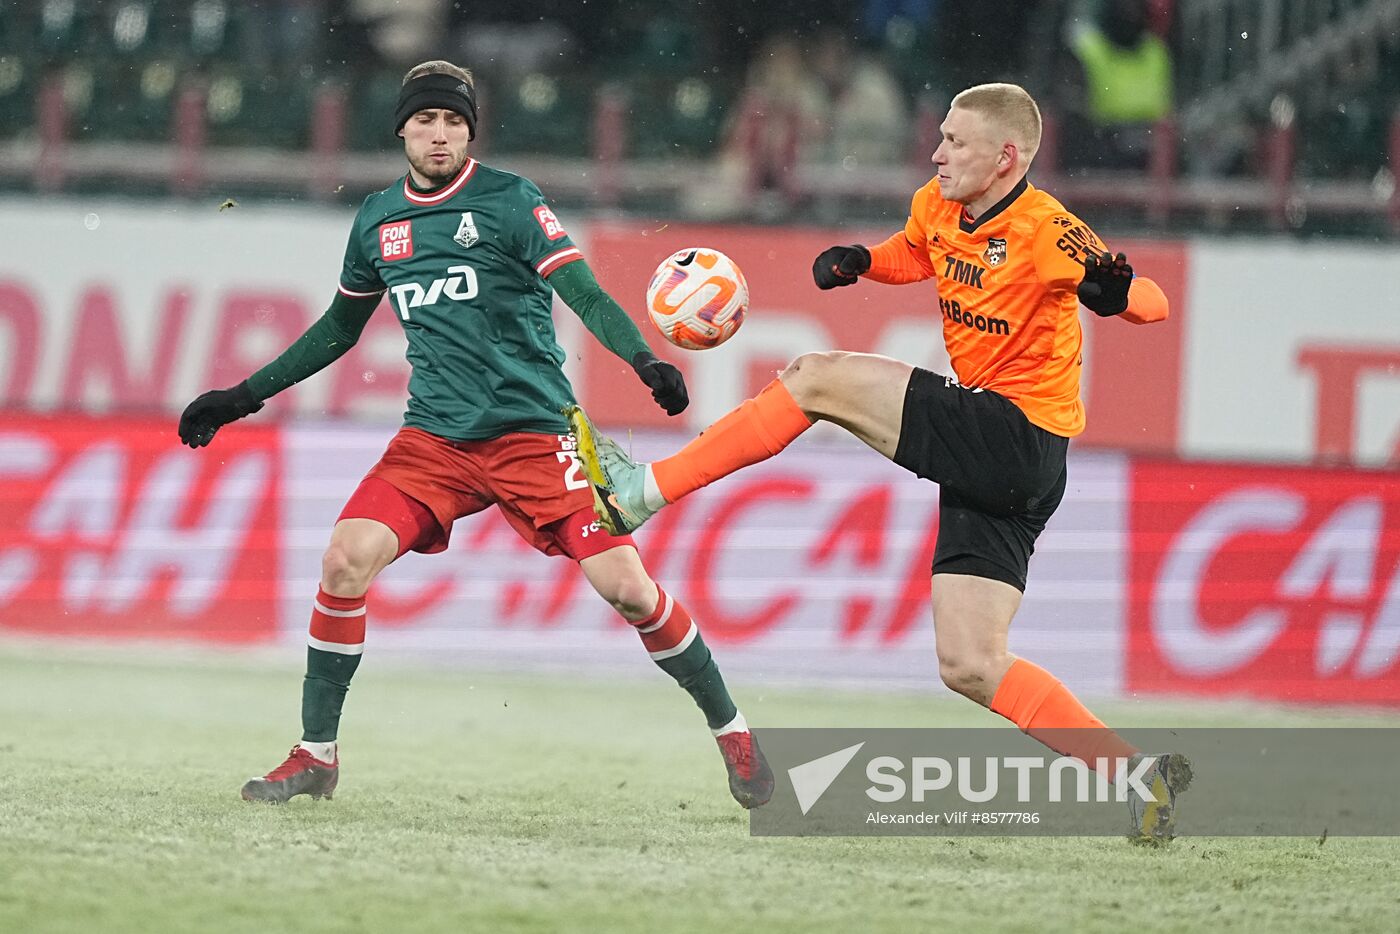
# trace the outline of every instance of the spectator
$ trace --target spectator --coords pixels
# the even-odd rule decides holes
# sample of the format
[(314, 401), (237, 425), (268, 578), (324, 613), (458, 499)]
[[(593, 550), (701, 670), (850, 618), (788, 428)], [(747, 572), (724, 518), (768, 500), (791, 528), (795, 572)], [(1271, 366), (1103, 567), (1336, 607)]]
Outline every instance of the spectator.
[(844, 32), (829, 28), (820, 35), (815, 48), (813, 67), (830, 102), (826, 119), (828, 130), (826, 139), (829, 161), (835, 164), (856, 166), (885, 165), (904, 161), (908, 147), (908, 125), (907, 108), (898, 84), (880, 59), (856, 50)]
[(817, 157), (829, 107), (822, 82), (810, 68), (801, 43), (791, 36), (781, 35), (770, 38), (750, 65), (748, 81), (731, 115), (716, 179), (709, 179), (687, 198), (691, 210), (703, 217), (729, 216), (752, 208), (769, 221), (795, 207), (800, 188), (796, 174), (800, 165)]
[(1384, 91), (1381, 56), (1378, 49), (1375, 54), (1356, 54), (1336, 62), (1323, 79), (1299, 84), (1292, 93), (1299, 122), (1297, 170), (1303, 175), (1322, 178), (1370, 180), (1386, 168), (1386, 150), (1392, 109)]
[(233, 20), (242, 24), (241, 44), (236, 53), (249, 68), (256, 71), (283, 70), (290, 71), (304, 64), (319, 64), (324, 58), (322, 51), (329, 11), (326, 0), (244, 0), (240, 17), (237, 4), (207, 4), (190, 8), (192, 29), (196, 36), (205, 35), (205, 42), (216, 43)]
[(440, 0), (350, 0), (348, 6), (351, 17), (369, 25), (371, 38), (376, 50), (386, 61), (401, 64), (446, 52), (445, 30), (447, 9)]
[(887, 40), (891, 27), (899, 28), (901, 24), (917, 30), (927, 29), (939, 12), (939, 0), (866, 0), (861, 18), (868, 38), (878, 42)]
[(1070, 132), (1065, 135), (1064, 159), (1067, 166), (1145, 169), (1149, 160), (1154, 125), (1171, 114), (1173, 107), (1172, 59), (1164, 41), (1149, 30), (1149, 0), (1102, 0), (1094, 22), (1074, 28), (1070, 37), (1071, 68), (1063, 99)]

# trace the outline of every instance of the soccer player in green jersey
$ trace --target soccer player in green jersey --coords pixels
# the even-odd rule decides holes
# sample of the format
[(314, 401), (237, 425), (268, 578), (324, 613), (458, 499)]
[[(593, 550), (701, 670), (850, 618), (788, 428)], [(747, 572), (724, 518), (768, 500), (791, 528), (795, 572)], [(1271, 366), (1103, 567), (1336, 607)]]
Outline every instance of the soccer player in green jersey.
[(467, 154), (478, 121), (471, 73), (446, 61), (416, 65), (404, 78), (395, 114), (395, 132), (402, 138), (410, 170), (390, 187), (365, 199), (351, 229), (337, 294), (325, 314), (276, 359), (233, 388), (207, 392), (192, 401), (180, 418), (179, 438), (192, 447), (207, 446), (221, 426), (259, 410), (267, 398), (325, 368), (355, 344), (383, 295), (405, 331), (411, 373), (404, 425), (350, 498), (332, 532), (311, 617), (302, 706), (303, 737), (280, 766), (242, 786), (242, 798), (279, 803), (299, 794), (330, 798), (338, 779), (337, 733), (342, 704), (365, 643), (367, 589), (379, 572), (408, 550), (431, 554), (446, 549), (454, 520), (495, 505), (516, 530), (539, 551), (575, 559), (589, 582), (638, 632), (651, 658), (695, 699), (718, 742), (735, 799), (746, 808), (764, 804), (772, 793), (773, 777), (689, 613), (650, 578), (629, 535), (609, 535), (594, 519), (591, 490), (581, 474), (564, 409), (575, 403), (551, 319), (552, 293), (556, 291), (604, 346), (628, 362), (670, 416), (682, 412), (689, 401), (680, 371), (654, 356), (630, 319), (601, 287), (536, 186), (525, 178), (485, 166)]

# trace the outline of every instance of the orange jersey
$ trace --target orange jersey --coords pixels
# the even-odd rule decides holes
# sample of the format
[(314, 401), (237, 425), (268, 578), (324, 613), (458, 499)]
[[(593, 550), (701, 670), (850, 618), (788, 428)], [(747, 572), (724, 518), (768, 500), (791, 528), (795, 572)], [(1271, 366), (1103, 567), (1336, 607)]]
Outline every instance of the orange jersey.
[(1084, 275), (1083, 256), (1107, 249), (1096, 233), (1052, 196), (1023, 180), (1000, 202), (973, 222), (959, 203), (943, 199), (936, 178), (915, 193), (905, 231), (872, 250), (872, 267), (866, 276), (884, 282), (906, 282), (936, 278), (943, 323), (943, 334), (954, 371), (961, 385), (997, 391), (1018, 407), (1033, 424), (1062, 437), (1077, 436), (1085, 428), (1085, 413), (1080, 393), (1082, 335), (1076, 290)]

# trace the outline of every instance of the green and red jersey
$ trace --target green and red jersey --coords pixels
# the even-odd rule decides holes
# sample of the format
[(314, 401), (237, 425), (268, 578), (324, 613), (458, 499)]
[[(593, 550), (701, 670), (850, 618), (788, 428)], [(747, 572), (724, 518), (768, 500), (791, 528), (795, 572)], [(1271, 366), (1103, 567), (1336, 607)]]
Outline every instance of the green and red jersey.
[(561, 367), (566, 357), (556, 338), (551, 312), (553, 291), (543, 277), (582, 257), (536, 186), (526, 178), (485, 166), (470, 157), (456, 178), (436, 191), (416, 191), (406, 175), (390, 188), (367, 197), (357, 214), (346, 250), (338, 290), (349, 298), (367, 298), (382, 293), (404, 329), (411, 372), (405, 423), (449, 439), (479, 440), (517, 431), (568, 433), (561, 409), (576, 400)]

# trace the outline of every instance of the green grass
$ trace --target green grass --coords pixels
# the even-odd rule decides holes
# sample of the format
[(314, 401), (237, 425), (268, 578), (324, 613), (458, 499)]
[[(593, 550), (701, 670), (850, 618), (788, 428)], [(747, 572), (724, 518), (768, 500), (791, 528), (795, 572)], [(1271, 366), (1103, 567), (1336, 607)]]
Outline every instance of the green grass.
[[(342, 735), (344, 767), (337, 800), (275, 807), (244, 804), (236, 794), (242, 779), (274, 766), (296, 736), (300, 673), (285, 656), (89, 650), (0, 642), (0, 931), (507, 931), (891, 930), (1004, 931), (1395, 930), (1400, 913), (1399, 843), (1384, 839), (1181, 839), (1164, 851), (1144, 850), (1119, 839), (995, 838), (778, 839), (748, 837), (746, 815), (728, 798), (722, 764), (695, 710), (662, 676), (618, 682), (387, 667), (368, 657), (350, 697)], [(750, 684), (737, 686), (750, 721), (768, 726), (990, 725), (990, 716), (962, 702), (914, 696), (777, 691)], [(1138, 725), (1222, 723), (1217, 707), (1108, 707), (1103, 713)], [(1278, 725), (1334, 720), (1231, 707), (1230, 724)]]

